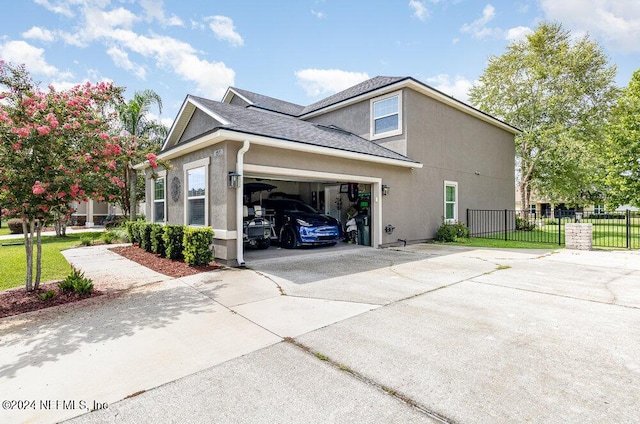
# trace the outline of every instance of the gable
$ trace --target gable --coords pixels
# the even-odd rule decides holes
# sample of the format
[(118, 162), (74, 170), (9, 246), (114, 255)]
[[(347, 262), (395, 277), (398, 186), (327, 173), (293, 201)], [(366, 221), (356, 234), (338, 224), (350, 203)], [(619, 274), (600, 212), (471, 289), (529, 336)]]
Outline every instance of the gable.
[(191, 139), (213, 130), (222, 126), (223, 124), (199, 109), (196, 109), (176, 144), (182, 143), (183, 141)]

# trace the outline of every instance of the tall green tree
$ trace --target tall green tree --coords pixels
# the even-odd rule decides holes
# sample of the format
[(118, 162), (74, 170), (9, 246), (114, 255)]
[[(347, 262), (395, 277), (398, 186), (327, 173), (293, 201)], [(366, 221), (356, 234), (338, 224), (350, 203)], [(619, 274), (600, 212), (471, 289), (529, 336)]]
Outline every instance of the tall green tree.
[(470, 100), (473, 105), (521, 129), (523, 134), (516, 136), (516, 176), (521, 194), (521, 208), (528, 209), (531, 193), (534, 188), (552, 200), (579, 202), (586, 199), (596, 191), (591, 177), (589, 154), (598, 150), (591, 147), (602, 137), (603, 123), (617, 95), (614, 83), (616, 67), (609, 64), (599, 45), (587, 36), (575, 38), (559, 24), (543, 22), (525, 39), (511, 43), (503, 55), (490, 57), (488, 66), (476, 85), (470, 91)]
[(606, 137), (603, 146), (604, 160), (604, 183), (607, 188), (606, 200), (609, 205), (616, 206), (624, 204), (640, 206), (640, 68), (634, 72), (628, 85), (623, 91), (617, 103), (613, 109), (606, 130)]
[(151, 107), (156, 106), (160, 114), (162, 110), (162, 101), (160, 96), (152, 90), (147, 89), (142, 91), (135, 92), (131, 100), (125, 103), (118, 105), (119, 123), (122, 136), (121, 144), (127, 153), (117, 166), (121, 171), (120, 177), (124, 180), (125, 186), (110, 195), (109, 200), (122, 208), (125, 214), (129, 215), (131, 220), (135, 219), (139, 192), (145, 183), (142, 177), (132, 167), (137, 163), (143, 162), (150, 155), (159, 151), (168, 131), (164, 125), (157, 121), (150, 118)]

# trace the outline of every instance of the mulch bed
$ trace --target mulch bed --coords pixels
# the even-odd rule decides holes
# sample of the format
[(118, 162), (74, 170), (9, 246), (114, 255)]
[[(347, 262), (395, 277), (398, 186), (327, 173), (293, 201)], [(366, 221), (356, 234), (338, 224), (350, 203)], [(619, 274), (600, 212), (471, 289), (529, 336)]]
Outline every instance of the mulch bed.
[[(0, 292), (0, 318), (11, 316), (47, 308), (54, 306), (69, 304), (82, 300), (103, 295), (104, 291), (94, 290), (90, 295), (80, 296), (74, 293), (68, 294), (62, 294), (57, 287), (58, 282), (49, 282), (41, 284), (37, 291), (28, 292), (22, 287), (14, 288)], [(224, 266), (213, 262), (206, 266), (193, 267), (181, 261), (167, 259), (146, 251), (136, 246), (113, 247), (112, 251), (124, 257), (140, 264), (150, 269), (171, 277), (178, 278), (219, 269)], [(44, 301), (38, 298), (38, 294), (44, 293), (52, 289), (57, 293), (54, 298)]]
[(160, 257), (154, 253), (148, 252), (134, 245), (132, 246), (115, 247), (110, 250), (150, 269), (171, 277), (178, 278), (205, 272), (211, 271), (222, 268), (222, 266), (213, 262), (205, 266), (191, 266), (184, 262)]

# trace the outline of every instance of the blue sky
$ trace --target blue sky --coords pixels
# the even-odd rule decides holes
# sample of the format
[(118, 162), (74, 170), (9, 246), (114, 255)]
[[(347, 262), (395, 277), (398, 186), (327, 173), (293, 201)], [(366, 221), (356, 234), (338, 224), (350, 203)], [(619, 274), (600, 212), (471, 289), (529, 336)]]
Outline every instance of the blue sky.
[(633, 72), (640, 67), (640, 2), (636, 0), (523, 0), (509, 1), (431, 0), (350, 1), (346, 0), (254, 0), (250, 1), (126, 0), (21, 0), (3, 8), (3, 24), (0, 28), (0, 58), (11, 63), (25, 63), (36, 81), (62, 89), (87, 81), (94, 82), (108, 80), (127, 88), (125, 97), (130, 98), (135, 91), (150, 88), (163, 98), (162, 121), (170, 125), (187, 93), (220, 100), (228, 86), (235, 86), (292, 102), (305, 105), (373, 76), (412, 76), (464, 101), (468, 89), (484, 71), (489, 55), (501, 55), (509, 43), (522, 37), (544, 19), (560, 22), (575, 35), (588, 34), (599, 42), (613, 64), (618, 66), (617, 85), (626, 86)]

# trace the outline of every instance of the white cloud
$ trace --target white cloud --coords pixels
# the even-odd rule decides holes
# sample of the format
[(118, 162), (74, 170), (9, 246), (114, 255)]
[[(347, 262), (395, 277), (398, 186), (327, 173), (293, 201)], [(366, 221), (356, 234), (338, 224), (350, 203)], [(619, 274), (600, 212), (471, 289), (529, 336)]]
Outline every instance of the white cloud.
[(178, 17), (175, 14), (168, 18), (165, 15), (163, 4), (163, 1), (159, 0), (140, 0), (140, 5), (144, 10), (148, 21), (156, 20), (164, 26), (183, 26), (184, 24), (182, 20)]
[(410, 0), (409, 2), (409, 6), (413, 11), (413, 16), (422, 21), (423, 21), (429, 16), (429, 12), (424, 3), (420, 1), (416, 0)]
[(483, 39), (495, 35), (501, 34), (503, 32), (498, 28), (493, 28), (485, 26), (493, 20), (495, 16), (495, 8), (491, 4), (487, 4), (484, 8), (481, 17), (469, 24), (465, 24), (461, 27), (460, 31), (464, 33), (470, 33), (474, 38)]
[(228, 17), (216, 15), (218, 16), (214, 16), (205, 18), (206, 21), (210, 21), (209, 26), (218, 39), (229, 42), (233, 46), (242, 46), (244, 43), (243, 39), (236, 30), (232, 19)]
[(8, 41), (0, 45), (0, 51), (2, 51), (2, 59), (6, 61), (17, 65), (24, 64), (30, 73), (44, 75), (51, 77), (59, 75), (60, 71), (54, 66), (49, 64), (44, 57), (44, 49), (33, 46), (24, 41), (18, 40), (14, 41)]
[(313, 9), (311, 9), (311, 13), (317, 18), (319, 19), (323, 19), (327, 16), (326, 15), (324, 12), (320, 11), (316, 11)]
[(573, 30), (585, 31), (599, 38), (612, 50), (623, 52), (640, 52), (640, 3), (636, 0), (565, 0), (561, 1), (549, 0), (540, 0), (540, 5), (547, 19), (557, 20)]
[(138, 54), (156, 61), (157, 66), (170, 69), (183, 78), (196, 84), (198, 92), (212, 98), (222, 98), (228, 86), (232, 86), (236, 73), (221, 62), (211, 62), (199, 58), (191, 45), (170, 37), (156, 35), (149, 37), (137, 34), (131, 31), (121, 30), (116, 30), (111, 35), (112, 40), (120, 42), (122, 47), (126, 47)]
[(132, 71), (138, 78), (144, 80), (146, 77), (146, 71), (144, 67), (131, 61), (126, 51), (114, 46), (107, 49), (107, 53), (111, 58), (114, 63), (117, 66), (128, 71)]
[(468, 95), (469, 89), (473, 86), (473, 82), (461, 76), (457, 76), (453, 79), (447, 74), (440, 74), (426, 79), (427, 83), (438, 90), (468, 104)]
[(295, 75), (298, 80), (298, 84), (302, 86), (308, 95), (314, 97), (321, 95), (330, 95), (357, 84), (369, 78), (368, 74), (360, 72), (351, 72), (335, 69), (304, 69), (295, 72)]
[(53, 33), (48, 30), (35, 26), (22, 33), (22, 36), (27, 39), (33, 39), (42, 41), (46, 42), (50, 42), (54, 41), (55, 37)]
[(110, 4), (110, 0), (34, 0), (34, 2), (57, 14), (61, 14), (68, 17), (74, 17), (75, 15), (73, 9), (82, 6), (88, 9), (102, 9)]
[[(109, 5), (110, 0), (35, 0), (46, 7), (68, 10), (73, 15), (78, 14), (76, 33), (58, 31), (55, 35), (67, 43), (80, 47), (95, 46), (95, 41), (107, 45), (107, 53), (116, 65), (131, 72), (141, 79), (146, 75), (145, 67), (139, 64), (143, 59), (152, 62), (157, 67), (172, 73), (178, 77), (195, 84), (195, 89), (190, 89), (201, 95), (218, 99), (222, 97), (228, 86), (234, 85), (235, 71), (223, 63), (199, 57), (202, 53), (195, 50), (190, 44), (171, 37), (156, 34), (140, 35), (133, 30), (134, 24), (145, 18), (122, 7), (106, 10), (102, 9)], [(54, 67), (47, 64), (43, 57), (43, 50), (27, 45), (29, 49), (5, 43), (2, 47), (3, 59), (6, 50), (22, 53), (31, 52), (30, 60), (35, 65), (27, 65), (32, 73), (37, 69), (57, 80), (60, 86), (74, 85), (67, 82), (72, 76), (61, 73)], [(161, 16), (157, 8), (149, 6), (147, 14), (156, 18)], [(5, 46), (12, 47), (7, 50)]]
[(510, 41), (518, 41), (523, 39), (534, 31), (530, 27), (519, 26), (517, 27), (511, 28), (506, 32), (505, 38)]

